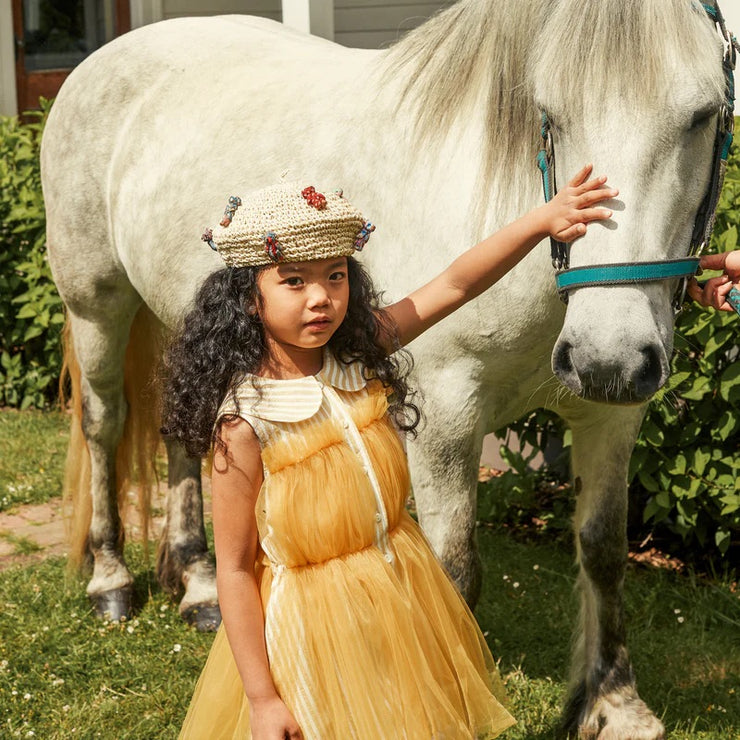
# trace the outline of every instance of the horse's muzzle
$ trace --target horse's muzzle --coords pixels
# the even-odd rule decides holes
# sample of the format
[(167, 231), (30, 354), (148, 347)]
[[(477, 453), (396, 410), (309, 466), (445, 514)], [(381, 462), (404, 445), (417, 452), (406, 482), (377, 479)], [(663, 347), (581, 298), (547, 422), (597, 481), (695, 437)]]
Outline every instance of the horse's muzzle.
[(647, 344), (639, 348), (624, 347), (618, 356), (602, 356), (597, 353), (586, 351), (561, 338), (556, 344), (552, 356), (552, 371), (564, 385), (575, 394), (585, 399), (607, 403), (628, 404), (641, 403), (649, 399), (666, 381), (669, 375), (669, 364), (665, 349), (659, 344)]

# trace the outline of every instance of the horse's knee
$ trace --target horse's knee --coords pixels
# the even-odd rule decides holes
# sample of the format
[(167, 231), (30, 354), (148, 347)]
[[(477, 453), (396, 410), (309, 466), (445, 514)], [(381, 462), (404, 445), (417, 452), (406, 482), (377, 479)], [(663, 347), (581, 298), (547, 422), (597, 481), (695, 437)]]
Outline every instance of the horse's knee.
[(482, 565), (481, 560), (474, 537), (471, 536), (461, 540), (448, 540), (439, 556), (445, 568), (453, 580), (471, 609), (475, 607), (479, 599), (482, 585)]
[(578, 533), (580, 548), (580, 563), (584, 571), (592, 583), (600, 589), (613, 589), (615, 584), (621, 582), (623, 577), (627, 559), (627, 546), (626, 531), (623, 523), (618, 523), (606, 518), (592, 518), (583, 525)]
[(104, 396), (93, 391), (89, 386), (82, 391), (81, 408), (82, 408), (81, 425), (86, 442), (101, 446), (110, 452), (118, 442), (123, 433), (127, 411), (127, 404), (122, 386), (115, 392)]

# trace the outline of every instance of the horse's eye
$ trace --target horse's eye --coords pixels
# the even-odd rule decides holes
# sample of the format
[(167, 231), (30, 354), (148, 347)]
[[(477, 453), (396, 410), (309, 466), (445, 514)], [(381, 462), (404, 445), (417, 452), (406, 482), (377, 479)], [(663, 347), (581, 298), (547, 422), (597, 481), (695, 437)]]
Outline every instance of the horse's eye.
[(695, 112), (691, 121), (690, 130), (697, 130), (706, 126), (714, 117), (718, 112), (715, 106), (703, 108)]

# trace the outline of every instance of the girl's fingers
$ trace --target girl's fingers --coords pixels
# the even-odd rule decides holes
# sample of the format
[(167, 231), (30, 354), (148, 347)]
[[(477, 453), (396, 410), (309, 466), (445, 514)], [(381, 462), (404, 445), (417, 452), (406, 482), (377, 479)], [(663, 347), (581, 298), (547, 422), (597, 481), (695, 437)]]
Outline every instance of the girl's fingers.
[(718, 310), (725, 301), (725, 296), (733, 286), (725, 276), (721, 276), (707, 281), (702, 290), (704, 305), (711, 306)]
[(593, 164), (587, 164), (578, 171), (568, 183), (568, 187), (578, 187), (582, 185), (586, 180), (591, 173), (593, 169)]
[(575, 188), (575, 194), (578, 196), (592, 192), (601, 192), (605, 183), (607, 182), (607, 176), (603, 175), (596, 178), (593, 178)]
[(567, 243), (573, 241), (586, 233), (587, 229), (585, 223), (577, 223), (561, 231), (553, 236), (558, 240)]
[(600, 206), (601, 210), (606, 210), (612, 213), (612, 209), (608, 205), (604, 205), (604, 201), (614, 199), (619, 191), (612, 188), (608, 190), (594, 190), (593, 192), (578, 196), (573, 206), (579, 214), (583, 211), (592, 209), (596, 206)]
[(597, 208), (590, 208), (580, 209), (578, 212), (578, 219), (584, 223), (599, 220), (605, 220), (611, 218), (613, 211), (607, 208), (601, 207)]
[(727, 301), (727, 296), (733, 287), (733, 283), (727, 279), (726, 283), (718, 285), (714, 292), (712, 305), (719, 310), (734, 310), (731, 305)]
[(689, 282), (687, 286), (687, 292), (690, 297), (702, 305), (708, 307), (712, 307), (719, 310), (732, 310), (726, 301), (726, 297), (733, 285), (725, 275), (719, 277), (710, 279), (701, 286), (693, 277)]
[(695, 278), (691, 278), (687, 284), (686, 291), (689, 297), (693, 299), (694, 301), (701, 302), (701, 289), (697, 282)]
[(605, 188), (589, 191), (577, 197), (577, 207), (581, 209), (587, 208), (603, 201), (617, 197), (619, 190), (612, 188)]

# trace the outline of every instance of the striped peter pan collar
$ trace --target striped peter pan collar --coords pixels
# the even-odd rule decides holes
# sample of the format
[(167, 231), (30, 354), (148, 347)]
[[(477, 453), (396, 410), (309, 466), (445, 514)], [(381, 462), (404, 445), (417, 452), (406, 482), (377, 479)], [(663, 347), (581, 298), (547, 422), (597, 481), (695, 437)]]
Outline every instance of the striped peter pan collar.
[[(323, 402), (323, 386), (328, 385), (343, 391), (358, 391), (363, 389), (367, 382), (363, 376), (361, 363), (357, 362), (347, 365), (337, 360), (329, 348), (324, 348), (322, 369), (315, 375), (293, 379), (281, 380), (249, 375), (237, 386), (234, 394), (239, 405), (239, 410), (246, 415), (274, 422), (296, 422), (308, 419), (317, 413)], [(236, 412), (233, 399), (229, 398), (221, 407), (219, 414)]]

